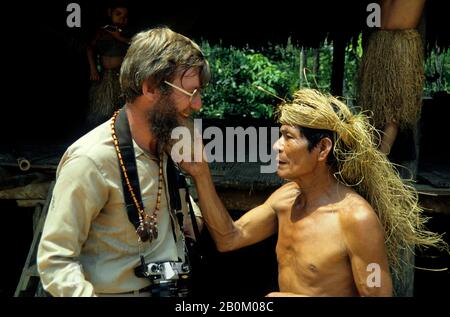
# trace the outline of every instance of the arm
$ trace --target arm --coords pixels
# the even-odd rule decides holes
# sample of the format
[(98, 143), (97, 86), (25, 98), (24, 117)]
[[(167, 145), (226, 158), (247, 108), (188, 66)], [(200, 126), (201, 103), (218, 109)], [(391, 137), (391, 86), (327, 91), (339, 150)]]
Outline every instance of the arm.
[(110, 31), (106, 30), (106, 32), (110, 33), (115, 39), (121, 42), (129, 45), (131, 40), (130, 39), (125, 37), (121, 35), (121, 32), (117, 31)]
[(366, 203), (356, 206), (353, 210), (343, 213), (340, 218), (341, 223), (344, 233), (345, 241), (350, 260), (353, 273), (354, 281), (358, 291), (361, 296), (392, 296), (392, 283), (385, 246), (384, 237), (384, 231), (373, 209)]
[(93, 219), (97, 216), (107, 199), (108, 193), (104, 179), (92, 161), (85, 157), (79, 157), (67, 161), (63, 164), (58, 176), (38, 249), (37, 260), (38, 269), (44, 289), (54, 296), (95, 296), (93, 285), (84, 276), (81, 265), (78, 259), (83, 245), (87, 239)]
[(232, 251), (261, 241), (275, 233), (277, 222), (276, 214), (270, 203), (270, 198), (263, 204), (253, 209), (245, 214), (237, 221), (233, 221), (217, 194), (213, 183), (207, 163), (186, 163), (182, 162), (181, 167), (192, 175), (198, 193), (200, 206), (205, 222), (216, 244), (217, 249), (222, 252)]

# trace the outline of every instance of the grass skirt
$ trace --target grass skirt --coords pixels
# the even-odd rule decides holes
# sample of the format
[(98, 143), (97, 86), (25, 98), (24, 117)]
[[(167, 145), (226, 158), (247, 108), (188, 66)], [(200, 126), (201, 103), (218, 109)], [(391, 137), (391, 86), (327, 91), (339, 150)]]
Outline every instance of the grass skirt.
[(120, 99), (121, 92), (119, 80), (119, 69), (107, 69), (102, 72), (100, 81), (93, 82), (90, 92), (90, 105), (89, 112), (87, 116), (87, 121), (90, 126), (96, 126), (108, 120), (113, 114), (115, 110), (119, 109), (122, 105), (121, 98)]
[(358, 105), (363, 110), (369, 110), (373, 116), (373, 124), (379, 129), (383, 129), (386, 123), (392, 120), (397, 121), (401, 128), (414, 127), (420, 115), (424, 82), (423, 57), (423, 48), (420, 34), (415, 30), (378, 30), (373, 32), (369, 40), (368, 47), (364, 53), (360, 69), (359, 81)]

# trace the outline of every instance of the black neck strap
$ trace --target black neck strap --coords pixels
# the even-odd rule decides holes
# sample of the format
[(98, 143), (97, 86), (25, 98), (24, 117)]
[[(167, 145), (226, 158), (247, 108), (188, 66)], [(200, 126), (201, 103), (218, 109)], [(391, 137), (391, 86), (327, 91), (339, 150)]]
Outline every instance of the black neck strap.
[[(135, 154), (128, 120), (125, 108), (124, 106), (119, 112), (115, 124), (116, 135), (118, 140), (123, 162), (124, 162), (125, 166), (131, 186), (134, 190), (137, 199), (140, 206), (144, 208), (142, 200), (138, 174), (136, 163)], [(129, 220), (137, 230), (140, 224), (139, 219), (139, 214), (128, 188), (122, 168), (118, 167), (120, 171), (125, 202)]]
[[(144, 209), (141, 193), (135, 155), (133, 143), (125, 107), (123, 107), (117, 116), (115, 124), (115, 129), (123, 162), (127, 171), (129, 181), (140, 206)], [(188, 206), (196, 240), (198, 241), (200, 235), (194, 212), (191, 203), (187, 184), (184, 176), (176, 167), (170, 156), (168, 156), (167, 169), (167, 181), (170, 198), (170, 207), (173, 214), (177, 215), (178, 223), (183, 233), (183, 225), (181, 201), (179, 189), (186, 188), (186, 201)], [(127, 212), (129, 220), (137, 229), (140, 225), (138, 212), (128, 188), (125, 177), (121, 168), (119, 168), (121, 176), (122, 185)]]
[(189, 210), (188, 210), (191, 220), (196, 240), (198, 241), (200, 234), (195, 216), (191, 202), (187, 184), (185, 177), (176, 167), (170, 156), (169, 155), (167, 166), (167, 173), (169, 192), (172, 211), (178, 216), (180, 225), (181, 226), (183, 222), (181, 209), (182, 209), (180, 194), (179, 189), (184, 188), (186, 193), (185, 200), (188, 206)]

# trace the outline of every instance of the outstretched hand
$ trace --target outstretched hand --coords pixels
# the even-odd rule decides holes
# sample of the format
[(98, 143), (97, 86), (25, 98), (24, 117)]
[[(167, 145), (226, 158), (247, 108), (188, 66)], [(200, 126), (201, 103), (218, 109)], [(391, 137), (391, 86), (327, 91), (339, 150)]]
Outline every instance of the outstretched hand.
[(199, 176), (209, 174), (209, 169), (205, 152), (201, 133), (192, 126), (192, 122), (188, 121), (185, 126), (189, 129), (189, 137), (184, 137), (175, 144), (171, 146), (170, 154), (174, 162), (178, 163), (180, 168), (193, 177), (194, 179)]
[(203, 157), (201, 161), (196, 161), (194, 160), (190, 161), (186, 161), (182, 160), (178, 162), (180, 168), (184, 171), (190, 175), (195, 179), (195, 178), (200, 176), (209, 174), (209, 167), (207, 162)]

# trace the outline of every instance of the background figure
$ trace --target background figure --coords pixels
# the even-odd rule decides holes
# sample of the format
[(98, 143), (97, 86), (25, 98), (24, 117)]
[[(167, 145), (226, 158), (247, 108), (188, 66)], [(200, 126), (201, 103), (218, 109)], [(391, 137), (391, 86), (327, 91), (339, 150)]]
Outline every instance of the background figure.
[(89, 100), (90, 104), (87, 119), (89, 127), (93, 127), (107, 120), (112, 116), (113, 112), (122, 106), (119, 78), (120, 69), (123, 59), (126, 54), (129, 45), (130, 39), (124, 35), (124, 29), (128, 23), (128, 10), (124, 4), (118, 3), (108, 8), (109, 24), (102, 26), (97, 30), (94, 38), (88, 47), (87, 52), (90, 69), (90, 79), (92, 83)]
[(372, 33), (363, 56), (360, 72), (358, 104), (363, 110), (369, 110), (376, 128), (383, 131), (380, 148), (383, 153), (389, 154), (399, 130), (413, 129), (419, 118), (421, 108), (424, 83), (423, 56), (423, 46), (420, 35), (416, 29), (421, 16), (425, 0), (381, 0), (381, 29)]

